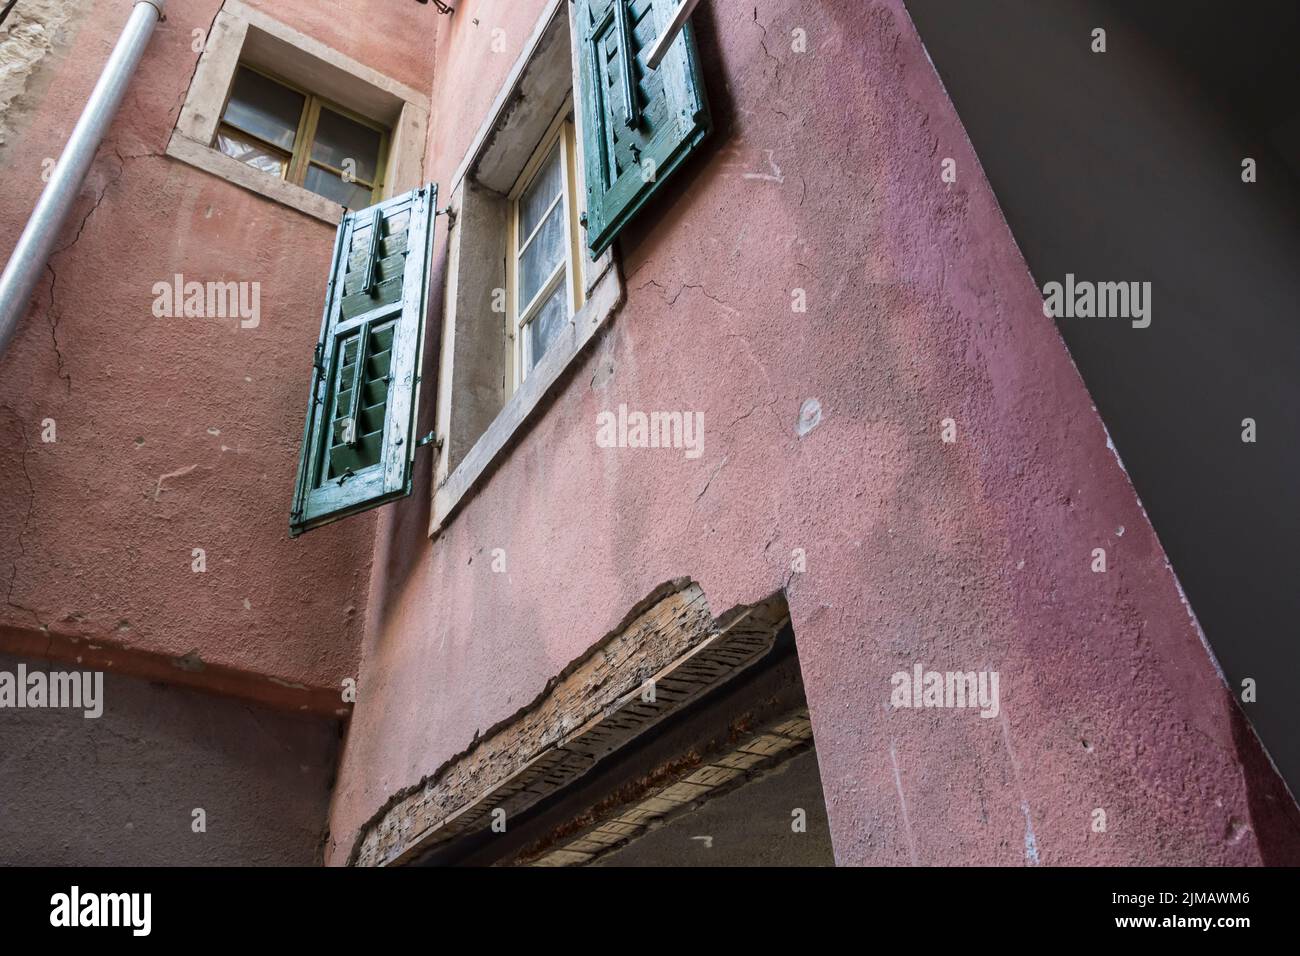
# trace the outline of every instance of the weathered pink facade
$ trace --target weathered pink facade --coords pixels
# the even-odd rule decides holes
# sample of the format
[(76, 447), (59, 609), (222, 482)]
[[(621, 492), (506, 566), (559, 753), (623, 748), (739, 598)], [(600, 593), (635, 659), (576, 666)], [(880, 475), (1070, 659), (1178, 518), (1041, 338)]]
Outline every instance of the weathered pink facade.
[[(370, 532), (368, 516), (291, 543), (284, 519), (301, 435), (305, 379), (318, 327), (333, 228), (163, 155), (196, 66), (195, 31), (205, 35), (221, 5), (219, 0), (172, 0), (98, 157), (27, 321), (0, 366), (7, 454), (0, 465), (8, 494), (0, 518), (7, 601), (3, 616), (7, 647), (29, 653), (85, 657), (104, 647), (104, 666), (180, 679), (200, 665), (220, 674), (221, 685), (250, 696), (328, 712), (338, 703), (340, 680), (354, 674), (366, 596)], [(57, 156), (132, 6), (131, 2), (78, 2), (58, 44), (6, 121), (14, 128), (1, 154), (9, 185), (0, 200), (7, 254), (41, 189), (44, 158)], [(416, 4), (361, 3), (328, 11), (308, 0), (252, 3), (344, 53), (413, 85), (427, 87), (432, 63), (428, 18)], [(154, 284), (180, 273), (188, 279), (261, 282), (261, 322), (243, 330), (233, 321), (153, 316)], [(205, 549), (207, 572), (191, 572), (194, 548)], [(41, 442), (42, 421), (55, 421), (57, 442)], [(349, 26), (364, 15), (368, 29)]]
[[(715, 616), (784, 590), (797, 643), (838, 864), (1257, 864), (1300, 859), (1300, 819), (1232, 698), (1001, 213), (901, 0), (704, 2), (694, 16), (716, 130), (708, 144), (619, 240), (627, 299), (499, 463), (430, 539), (430, 457), (420, 457), (411, 498), (290, 541), (286, 519), (331, 239), (330, 227), (161, 155), (196, 62), (190, 32), (211, 22), (218, 0), (172, 0), (24, 327), (0, 365), (4, 434), (0, 569), (11, 575), (0, 651), (99, 662), (123, 672), (330, 715), (343, 678), (359, 678), (330, 803), (325, 863), (345, 863), (363, 827), (395, 793), (416, 784), (529, 702), (666, 580), (689, 577), (702, 586)], [(358, 1), (328, 12), (305, 0), (258, 1), (277, 18), (432, 96), (425, 180), (450, 179), (543, 9), (545, 0), (462, 0), (451, 18), (418, 3)], [(29, 122), (0, 152), (8, 176), (0, 216), (14, 236), (40, 189), (41, 158), (55, 155), (95, 73), (58, 67), (28, 105)], [(928, 668), (1000, 671), (1002, 708), (996, 720), (961, 711), (890, 711), (890, 675), (920, 662)], [(151, 285), (174, 274), (262, 281), (260, 328), (150, 315)], [(704, 412), (704, 454), (597, 447), (596, 415), (619, 406)], [(58, 62), (101, 62), (129, 3), (100, 2), (79, 19)], [(446, 277), (446, 217), (438, 218), (434, 278)], [(421, 393), (423, 431), (433, 419), (434, 388)], [(956, 158), (957, 183), (940, 181), (941, 158)], [(39, 442), (42, 419), (57, 421), (57, 443)], [(1108, 573), (1090, 572), (1095, 547), (1108, 551)], [(208, 571), (191, 572), (191, 549), (205, 548)], [(954, 419), (957, 442), (940, 441), (941, 420)], [(1106, 810), (1107, 832), (1091, 829), (1095, 808)], [(507, 573), (492, 572), (494, 548), (504, 551)], [(806, 53), (792, 50), (793, 30), (806, 32)], [(429, 328), (442, 320), (437, 286)]]

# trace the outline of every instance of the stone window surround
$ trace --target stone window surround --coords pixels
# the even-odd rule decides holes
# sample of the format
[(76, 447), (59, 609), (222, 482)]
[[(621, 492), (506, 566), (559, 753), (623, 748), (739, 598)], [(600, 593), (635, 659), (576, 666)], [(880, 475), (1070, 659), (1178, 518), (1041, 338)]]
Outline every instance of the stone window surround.
[[(508, 196), (523, 168), (561, 109), (572, 108), (576, 129), (582, 129), (579, 65), (579, 48), (573, 5), (567, 0), (549, 0), (450, 182), (447, 269), (439, 361), (435, 432), (439, 439), (429, 536), (436, 536), (470, 492), (483, 482), (597, 332), (622, 304), (626, 293), (611, 247), (595, 260), (589, 257), (584, 232), (579, 259), (584, 303), (513, 395), (508, 395), (506, 313), (492, 310), (494, 290), (505, 288)], [(576, 162), (579, 210), (584, 208), (582, 141), (578, 135)], [(564, 57), (557, 55), (561, 40), (568, 48)]]
[(329, 199), (221, 153), (211, 146), (236, 69), (241, 60), (267, 69), (323, 97), (390, 128), (388, 161), (384, 173), (383, 197), (387, 198), (421, 185), (429, 107), (428, 97), (338, 52), (238, 0), (225, 0), (208, 34), (182, 110), (167, 147), (166, 154), (265, 197), (332, 224), (340, 222), (343, 207)]

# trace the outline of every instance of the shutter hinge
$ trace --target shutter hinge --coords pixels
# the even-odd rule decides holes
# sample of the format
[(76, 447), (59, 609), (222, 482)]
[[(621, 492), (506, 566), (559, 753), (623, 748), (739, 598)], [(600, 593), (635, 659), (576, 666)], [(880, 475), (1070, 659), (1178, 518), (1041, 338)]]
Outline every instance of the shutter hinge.
[(443, 445), (443, 440), (436, 436), (436, 431), (432, 431), (417, 440), (416, 448), (428, 445), (433, 445), (436, 450), (440, 451)]
[(323, 343), (319, 342), (315, 345), (314, 352), (313, 367), (318, 373), (323, 374), (325, 370), (323, 363)]
[(588, 219), (587, 212), (584, 210), (580, 215), (579, 219), (580, 223), (583, 228), (588, 228)]
[(456, 219), (456, 214), (450, 204), (440, 209), (435, 211), (435, 216), (446, 216), (448, 221), (448, 230), (454, 226)]

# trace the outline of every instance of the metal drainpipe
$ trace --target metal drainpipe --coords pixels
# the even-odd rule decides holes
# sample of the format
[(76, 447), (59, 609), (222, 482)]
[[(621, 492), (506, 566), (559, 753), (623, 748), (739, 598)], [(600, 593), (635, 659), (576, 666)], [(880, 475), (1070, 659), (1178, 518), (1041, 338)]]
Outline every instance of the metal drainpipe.
[(135, 5), (104, 67), (0, 278), (0, 356), (4, 353), (28, 307), (29, 302), (100, 143), (117, 110), (157, 22), (162, 19), (165, 0), (140, 0)]

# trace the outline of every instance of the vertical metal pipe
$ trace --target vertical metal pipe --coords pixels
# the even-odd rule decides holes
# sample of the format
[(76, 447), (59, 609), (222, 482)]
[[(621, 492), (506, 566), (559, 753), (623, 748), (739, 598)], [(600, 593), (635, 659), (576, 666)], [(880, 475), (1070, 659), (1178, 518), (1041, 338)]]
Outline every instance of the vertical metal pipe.
[(135, 5), (24, 229), (0, 278), (0, 356), (4, 353), (28, 307), (30, 297), (38, 282), (99, 145), (119, 106), (131, 78), (157, 23), (162, 17), (165, 0), (140, 0)]

